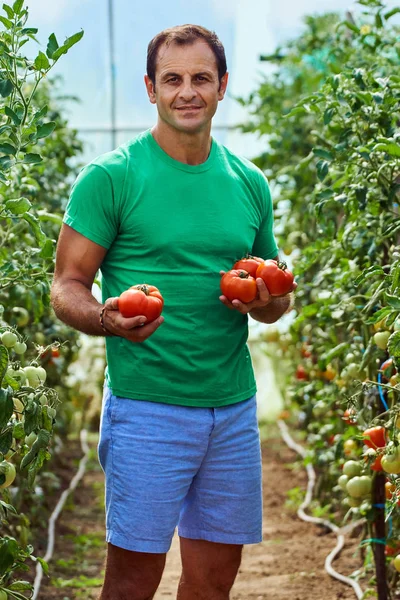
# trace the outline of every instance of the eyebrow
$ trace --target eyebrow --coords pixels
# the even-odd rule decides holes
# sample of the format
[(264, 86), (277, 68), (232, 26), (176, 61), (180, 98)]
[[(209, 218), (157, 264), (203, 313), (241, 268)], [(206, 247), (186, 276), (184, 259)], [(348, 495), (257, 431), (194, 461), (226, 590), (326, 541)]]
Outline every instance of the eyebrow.
[[(168, 72), (162, 76), (162, 80), (168, 79), (170, 77), (181, 77), (181, 75), (177, 73), (173, 72)], [(212, 74), (208, 72), (204, 71), (206, 72), (199, 72), (194, 74), (195, 78), (197, 76), (203, 76), (212, 77)]]

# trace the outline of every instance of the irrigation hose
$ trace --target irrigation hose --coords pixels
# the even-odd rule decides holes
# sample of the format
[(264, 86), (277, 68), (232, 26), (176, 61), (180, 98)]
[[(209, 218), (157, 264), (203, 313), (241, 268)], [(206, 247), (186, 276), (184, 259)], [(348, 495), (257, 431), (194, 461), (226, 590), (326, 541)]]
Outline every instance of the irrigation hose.
[[(307, 464), (306, 469), (308, 477), (307, 491), (303, 502), (297, 512), (300, 519), (307, 522), (321, 525), (329, 529), (337, 535), (337, 543), (335, 547), (325, 559), (325, 569), (330, 576), (352, 587), (358, 600), (362, 600), (364, 594), (358, 583), (354, 580), (339, 573), (333, 568), (332, 563), (339, 554), (343, 548), (345, 539), (344, 534), (349, 532), (364, 522), (364, 518), (341, 528), (324, 519), (310, 516), (306, 514), (305, 509), (309, 506), (311, 502), (316, 479), (315, 472), (311, 464)], [(304, 458), (306, 457), (306, 452), (303, 447), (296, 443), (292, 438), (289, 433), (288, 427), (284, 421), (278, 419), (278, 425), (283, 439), (287, 446)]]
[[(57, 519), (60, 514), (69, 495), (77, 486), (77, 485), (82, 478), (85, 472), (90, 449), (87, 443), (87, 429), (82, 429), (80, 433), (80, 438), (83, 456), (80, 461), (78, 470), (72, 479), (68, 488), (64, 490), (53, 512), (50, 517), (48, 525), (48, 540), (46, 553), (42, 560), (47, 562), (52, 558), (54, 549), (55, 531), (55, 524)], [(43, 573), (43, 569), (41, 563), (37, 560), (36, 571), (36, 575), (34, 583), (34, 588), (32, 600), (37, 600), (40, 589)]]

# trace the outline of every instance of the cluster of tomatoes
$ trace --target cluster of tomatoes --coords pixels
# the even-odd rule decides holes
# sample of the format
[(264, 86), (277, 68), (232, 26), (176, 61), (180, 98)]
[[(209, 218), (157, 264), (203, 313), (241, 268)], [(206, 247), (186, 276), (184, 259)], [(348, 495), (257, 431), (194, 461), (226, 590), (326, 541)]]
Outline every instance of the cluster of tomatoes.
[(235, 263), (232, 270), (225, 273), (221, 280), (221, 291), (228, 300), (232, 301), (236, 299), (244, 303), (249, 303), (256, 299), (257, 295), (257, 288), (256, 279), (261, 278), (264, 282), (271, 296), (283, 296), (290, 292), (293, 288), (294, 275), (287, 268), (286, 263), (280, 261), (270, 260), (264, 260), (261, 258), (248, 255)]
[[(232, 270), (225, 273), (221, 279), (221, 289), (226, 298), (231, 301), (236, 299), (246, 303), (252, 302), (257, 296), (257, 289), (256, 278), (261, 277), (266, 285), (271, 296), (282, 296), (291, 291), (293, 287), (294, 275), (287, 268), (286, 262), (271, 260), (264, 260), (258, 257), (248, 255), (235, 263)], [(153, 321), (160, 316), (164, 305), (164, 300), (158, 288), (152, 285), (140, 284), (131, 287), (120, 295), (118, 301), (118, 308), (123, 317), (129, 318), (141, 315), (146, 317), (148, 323)]]

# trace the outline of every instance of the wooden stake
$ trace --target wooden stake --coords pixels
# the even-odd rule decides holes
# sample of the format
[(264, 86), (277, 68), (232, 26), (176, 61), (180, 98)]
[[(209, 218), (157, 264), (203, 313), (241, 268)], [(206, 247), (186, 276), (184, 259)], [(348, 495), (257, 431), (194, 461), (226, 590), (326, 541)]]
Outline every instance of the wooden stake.
[[(373, 491), (372, 495), (375, 514), (375, 519), (373, 525), (375, 538), (383, 541), (386, 537), (385, 512), (385, 485), (386, 477), (383, 472), (378, 472), (374, 479)], [(379, 543), (373, 543), (373, 549), (375, 562), (378, 600), (388, 600), (388, 588), (386, 574), (385, 544)]]

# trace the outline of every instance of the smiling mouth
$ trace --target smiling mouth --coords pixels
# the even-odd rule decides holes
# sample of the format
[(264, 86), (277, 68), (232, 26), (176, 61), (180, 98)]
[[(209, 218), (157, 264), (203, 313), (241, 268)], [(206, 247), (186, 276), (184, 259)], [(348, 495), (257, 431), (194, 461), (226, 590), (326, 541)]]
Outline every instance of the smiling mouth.
[(197, 106), (195, 107), (177, 107), (177, 110), (186, 111), (192, 111), (199, 110), (202, 108)]

